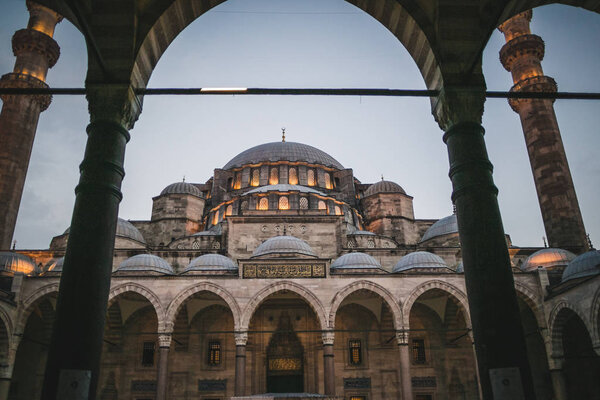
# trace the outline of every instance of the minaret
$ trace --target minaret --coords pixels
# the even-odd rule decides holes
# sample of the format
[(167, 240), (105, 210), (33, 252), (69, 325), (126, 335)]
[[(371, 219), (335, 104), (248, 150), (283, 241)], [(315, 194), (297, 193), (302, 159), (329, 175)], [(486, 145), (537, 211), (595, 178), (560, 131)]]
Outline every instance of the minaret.
[[(9, 249), (13, 234), (32, 148), (40, 113), (48, 108), (52, 99), (50, 95), (1, 95), (3, 104), (0, 117), (0, 250)], [(60, 49), (53, 37), (55, 26), (63, 19), (60, 15), (47, 8), (27, 0), (30, 17), (27, 29), (17, 30), (12, 39), (12, 47), (16, 60), (13, 72), (0, 77), (0, 87), (29, 88), (47, 88), (45, 81), (48, 69), (54, 66), (60, 56)]]
[[(566, 249), (579, 253), (587, 248), (586, 233), (553, 106), (554, 99), (509, 99), (510, 106), (520, 117), (527, 147), (546, 233), (550, 246)], [(504, 33), (506, 41), (500, 52), (500, 60), (505, 69), (511, 72), (514, 84), (510, 91), (521, 92), (557, 92), (556, 82), (550, 77), (544, 75), (541, 64), (545, 48), (543, 40), (530, 32), (531, 10), (516, 15), (499, 26), (499, 30)]]

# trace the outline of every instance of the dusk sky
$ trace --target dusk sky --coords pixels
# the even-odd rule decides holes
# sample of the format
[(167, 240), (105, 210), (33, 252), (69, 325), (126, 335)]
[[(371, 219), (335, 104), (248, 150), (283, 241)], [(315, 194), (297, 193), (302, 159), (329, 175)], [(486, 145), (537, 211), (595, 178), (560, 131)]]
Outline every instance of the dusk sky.
[[(281, 140), (281, 128), (286, 127), (287, 140), (309, 144), (329, 153), (364, 183), (375, 182), (382, 176), (401, 185), (413, 197), (416, 218), (440, 218), (452, 213), (448, 158), (441, 131), (433, 119), (428, 98), (246, 96), (146, 96), (142, 114), (133, 131), (127, 148), (120, 217), (133, 220), (150, 218), (152, 199), (166, 186), (185, 177), (187, 182), (204, 182), (242, 150), (262, 143)], [(425, 89), (423, 79), (403, 45), (372, 17), (342, 0), (229, 0), (199, 18), (180, 34), (160, 60), (148, 87), (307, 87)], [(84, 96), (55, 96), (51, 107), (41, 115), (14, 237), (19, 249), (47, 249), (52, 237), (62, 233), (69, 225), (86, 137), (85, 128), (89, 120)], [(504, 99), (488, 99), (483, 120), (490, 159), (495, 167), (494, 173), (505, 229), (517, 246), (543, 246), (544, 230), (519, 118)], [(600, 45), (600, 15), (567, 6), (548, 6), (533, 10), (532, 32), (541, 36), (546, 43), (545, 74), (555, 78), (561, 91), (600, 92)], [(587, 232), (596, 246), (600, 245), (600, 101), (558, 100), (555, 107)], [(47, 76), (51, 87), (84, 87), (87, 58), (83, 36), (66, 20), (57, 27), (55, 38), (61, 48), (61, 58)], [(28, 14), (23, 0), (1, 0), (0, 5), (0, 74), (12, 72), (14, 62), (10, 42), (14, 32), (27, 26)], [(484, 52), (484, 70), (489, 90), (508, 90), (512, 84), (510, 74), (502, 68), (497, 55), (504, 42), (502, 33), (495, 31)]]

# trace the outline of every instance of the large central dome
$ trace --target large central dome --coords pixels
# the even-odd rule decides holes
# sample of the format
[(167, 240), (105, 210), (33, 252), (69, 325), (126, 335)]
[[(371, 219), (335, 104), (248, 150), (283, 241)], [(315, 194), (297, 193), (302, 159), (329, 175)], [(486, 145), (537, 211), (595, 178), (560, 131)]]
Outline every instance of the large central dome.
[(335, 168), (340, 170), (344, 168), (340, 163), (328, 154), (314, 147), (305, 144), (293, 142), (272, 142), (256, 146), (242, 152), (229, 161), (223, 168), (226, 170), (244, 166), (250, 164), (257, 164), (263, 162), (275, 162), (279, 161), (304, 162), (326, 166)]

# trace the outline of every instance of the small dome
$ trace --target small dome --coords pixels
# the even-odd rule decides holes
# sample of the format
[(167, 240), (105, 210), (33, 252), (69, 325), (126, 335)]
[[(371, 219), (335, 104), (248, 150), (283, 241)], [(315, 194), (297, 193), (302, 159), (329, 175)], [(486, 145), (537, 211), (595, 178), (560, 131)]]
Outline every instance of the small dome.
[(544, 248), (530, 255), (520, 267), (521, 270), (527, 272), (535, 270), (541, 267), (547, 269), (551, 269), (560, 266), (566, 266), (571, 261), (576, 258), (576, 255), (566, 250), (555, 248)]
[(115, 271), (152, 271), (167, 274), (173, 274), (173, 269), (167, 261), (160, 257), (149, 254), (138, 254), (123, 261)]
[(420, 242), (424, 242), (433, 238), (450, 234), (458, 233), (458, 226), (457, 222), (456, 213), (449, 216), (439, 220), (429, 227), (423, 236)]
[(10, 251), (5, 252), (0, 252), (0, 271), (5, 271), (14, 273), (19, 272), (27, 275), (31, 275), (35, 273), (36, 269), (36, 265), (34, 261), (29, 257), (25, 255)]
[[(145, 240), (140, 232), (134, 225), (127, 221), (121, 218), (118, 218), (117, 223), (116, 236), (134, 240), (142, 243), (146, 244)], [(65, 230), (64, 235), (70, 233), (70, 227)]]
[(62, 270), (64, 262), (64, 257), (59, 257), (61, 258), (54, 258), (49, 261), (46, 265), (45, 268), (46, 272), (62, 272)]
[(418, 251), (406, 255), (399, 260), (392, 270), (393, 273), (401, 272), (413, 269), (422, 268), (426, 269), (433, 268), (449, 268), (442, 258), (432, 253), (424, 251)]
[(375, 194), (384, 193), (396, 193), (407, 194), (402, 187), (396, 183), (391, 181), (382, 180), (370, 186), (364, 193), (364, 197), (370, 196)]
[(173, 194), (188, 194), (193, 195), (197, 197), (203, 197), (201, 192), (199, 188), (192, 184), (184, 182), (178, 182), (171, 184), (166, 187), (161, 191), (160, 195)]
[(253, 147), (242, 152), (229, 161), (222, 169), (227, 170), (251, 164), (257, 164), (263, 162), (275, 162), (279, 161), (302, 162), (306, 162), (310, 164), (317, 164), (335, 168), (339, 170), (345, 169), (340, 163), (328, 154), (314, 147), (305, 144), (293, 142), (270, 142)]
[(600, 250), (592, 250), (578, 256), (570, 262), (564, 271), (562, 277), (562, 282), (565, 282), (569, 280), (589, 276), (600, 274)]
[(342, 255), (338, 258), (331, 264), (330, 268), (333, 269), (374, 269), (372, 268), (382, 269), (381, 264), (373, 257), (367, 254), (359, 252), (353, 252)]
[(299, 185), (283, 184), (277, 184), (275, 185), (268, 185), (256, 188), (244, 193), (246, 195), (258, 193), (277, 192), (290, 192), (294, 191), (302, 193), (311, 193), (316, 194), (322, 196), (328, 196), (325, 194), (317, 190), (307, 187)]
[(318, 257), (316, 255), (309, 245), (304, 241), (298, 238), (291, 236), (276, 236), (267, 240), (257, 247), (252, 257), (257, 257), (272, 254), (301, 254), (314, 257)]
[(225, 256), (218, 254), (205, 254), (192, 260), (189, 265), (185, 268), (184, 272), (191, 271), (221, 270), (234, 271), (238, 270), (237, 265), (229, 258)]

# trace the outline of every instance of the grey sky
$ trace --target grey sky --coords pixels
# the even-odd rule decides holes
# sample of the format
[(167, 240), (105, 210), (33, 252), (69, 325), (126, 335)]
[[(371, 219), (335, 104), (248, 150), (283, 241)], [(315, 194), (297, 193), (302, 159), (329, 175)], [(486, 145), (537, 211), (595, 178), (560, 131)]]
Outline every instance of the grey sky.
[[(364, 182), (376, 182), (381, 176), (399, 183), (414, 199), (416, 218), (440, 218), (451, 213), (447, 152), (427, 99), (346, 97), (198, 97), (148, 96), (144, 101), (144, 111), (136, 125), (127, 151), (120, 217), (128, 219), (150, 219), (151, 201), (165, 186), (186, 176), (188, 182), (203, 182), (238, 153), (260, 143), (280, 140), (280, 128), (287, 127), (287, 140), (310, 144), (332, 155)], [(400, 42), (373, 18), (341, 0), (230, 0), (198, 19), (177, 38), (159, 62), (148, 86), (153, 87), (358, 87), (424, 89), (424, 84), (416, 66)], [(18, 248), (47, 248), (52, 236), (59, 234), (69, 225), (80, 164), (86, 139), (87, 107), (83, 97), (55, 97), (51, 108), (41, 115), (15, 234)], [(489, 99), (486, 104), (484, 120), (488, 150), (493, 163), (504, 225), (516, 246), (542, 245), (543, 227), (518, 116), (510, 108), (505, 100)], [(597, 73), (600, 62), (597, 40), (600, 36), (600, 16), (567, 6), (548, 6), (534, 10), (532, 30), (546, 41), (545, 73), (558, 81), (560, 91), (600, 91)], [(555, 106), (586, 227), (593, 240), (600, 243), (600, 217), (597, 204), (600, 197), (600, 132), (600, 101), (557, 101)], [(55, 37), (61, 47), (61, 59), (49, 73), (48, 82), (52, 87), (83, 87), (87, 60), (82, 35), (66, 20), (59, 25)], [(0, 73), (11, 72), (14, 62), (9, 41), (15, 30), (26, 27), (28, 16), (22, 0), (0, 1)], [(484, 69), (489, 90), (507, 90), (511, 85), (510, 75), (498, 62), (498, 52), (504, 41), (502, 35), (495, 31), (484, 53)]]

